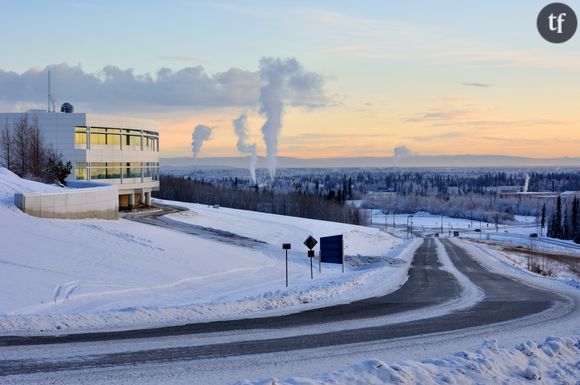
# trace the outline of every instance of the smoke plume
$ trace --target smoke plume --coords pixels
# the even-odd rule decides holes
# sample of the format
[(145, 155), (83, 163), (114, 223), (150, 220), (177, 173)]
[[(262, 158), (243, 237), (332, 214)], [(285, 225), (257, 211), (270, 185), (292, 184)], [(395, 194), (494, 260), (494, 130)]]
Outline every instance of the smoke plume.
[(210, 139), (212, 134), (212, 128), (206, 125), (198, 124), (192, 133), (192, 150), (193, 154), (194, 166), (195, 166), (197, 159), (199, 153), (202, 147), (204, 142)]
[(256, 181), (256, 165), (257, 157), (256, 150), (257, 148), (255, 143), (251, 144), (247, 144), (248, 135), (247, 120), (247, 116), (244, 112), (239, 118), (233, 120), (233, 124), (235, 133), (238, 139), (236, 146), (238, 151), (242, 153), (250, 155), (249, 160), (249, 170), (252, 181), (255, 185)]
[(299, 105), (313, 108), (325, 105), (326, 101), (322, 88), (323, 80), (321, 76), (315, 73), (305, 71), (301, 65), (294, 59), (262, 58), (260, 62), (260, 78), (265, 83), (260, 91), (259, 102), (259, 112), (267, 119), (262, 127), (263, 138), (266, 146), (266, 156), (270, 177), (275, 178), (279, 139), (283, 123), (282, 119), (285, 107), (285, 101), (289, 101), (293, 105)]

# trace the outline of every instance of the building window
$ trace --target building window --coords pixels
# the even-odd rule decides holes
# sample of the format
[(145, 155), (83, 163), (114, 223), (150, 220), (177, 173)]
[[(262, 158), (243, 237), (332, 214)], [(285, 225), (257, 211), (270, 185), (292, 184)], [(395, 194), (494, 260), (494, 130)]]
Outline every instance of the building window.
[(103, 145), (120, 146), (121, 142), (121, 129), (96, 127), (90, 127), (90, 133), (91, 145)]
[(120, 179), (121, 177), (121, 163), (119, 162), (107, 162), (106, 172), (107, 178), (108, 179)]
[(78, 180), (87, 180), (87, 163), (85, 162), (77, 162), (75, 166), (75, 179)]
[(90, 136), (90, 140), (91, 146), (96, 145), (104, 145), (108, 144), (106, 142), (107, 137), (105, 133), (99, 133), (91, 132)]
[(78, 145), (82, 145), (86, 146), (87, 137), (86, 134), (86, 127), (75, 127), (75, 144)]
[(107, 134), (106, 139), (107, 144), (110, 145), (120, 146), (121, 140), (121, 138), (120, 134)]
[(106, 171), (105, 167), (98, 166), (98, 164), (92, 163), (90, 169), (91, 180), (92, 179), (107, 179)]
[(133, 146), (140, 147), (141, 145), (141, 138), (140, 136), (130, 135), (126, 135), (125, 138), (125, 145), (128, 146)]
[(123, 171), (123, 178), (141, 178), (141, 165), (143, 165), (139, 162), (126, 162)]

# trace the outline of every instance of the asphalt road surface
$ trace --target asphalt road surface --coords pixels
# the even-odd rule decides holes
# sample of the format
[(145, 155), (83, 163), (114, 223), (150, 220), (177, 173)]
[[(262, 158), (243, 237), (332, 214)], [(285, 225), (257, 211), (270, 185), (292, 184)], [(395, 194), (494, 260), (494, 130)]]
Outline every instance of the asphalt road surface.
[(453, 264), (486, 294), (484, 300), (469, 309), (456, 311), (446, 315), (414, 321), (381, 326), (364, 327), (364, 319), (418, 309), (443, 303), (457, 297), (460, 293), (460, 287), (456, 279), (449, 273), (440, 269), (434, 239), (427, 238), (416, 252), (409, 273), (409, 279), (399, 290), (385, 296), (284, 316), (242, 320), (205, 323), (155, 329), (108, 333), (99, 333), (54, 337), (1, 337), (0, 345), (26, 345), (155, 337), (234, 330), (267, 329), (283, 329), (290, 326), (314, 325), (347, 320), (361, 320), (360, 328), (310, 335), (196, 346), (163, 348), (110, 354), (100, 354), (56, 360), (0, 360), (0, 375), (9, 375), (91, 368), (98, 368), (178, 361), (186, 361), (305, 349), (374, 341), (448, 331), (502, 322), (541, 312), (566, 299), (550, 292), (531, 287), (502, 275), (491, 272), (472, 259), (464, 249), (447, 240), (441, 240)]

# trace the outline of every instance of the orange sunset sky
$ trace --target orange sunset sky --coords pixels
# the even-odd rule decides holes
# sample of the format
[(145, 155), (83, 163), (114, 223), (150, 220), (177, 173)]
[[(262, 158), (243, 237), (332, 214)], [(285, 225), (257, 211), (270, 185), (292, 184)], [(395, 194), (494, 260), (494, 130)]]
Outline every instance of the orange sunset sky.
[[(265, 1), (174, 2), (169, 6), (147, 1), (148, 7), (136, 6), (142, 2), (115, 3), (113, 14), (107, 2), (42, 3), (26, 28), (7, 15), (29, 12), (20, 2), (9, 5), (0, 22), (16, 32), (0, 36), (4, 51), (18, 54), (4, 56), (0, 68), (0, 105), (3, 111), (22, 111), (45, 106), (45, 71), (52, 68), (56, 100), (74, 102), (76, 110), (146, 117), (160, 124), (162, 157), (191, 156), (191, 132), (198, 123), (214, 128), (212, 138), (204, 143), (199, 157), (238, 156), (232, 120), (247, 112), (250, 143), (257, 143), (259, 156), (265, 153), (261, 130), (265, 117), (259, 110), (261, 58), (294, 58), (316, 83), (316, 103), (304, 103), (300, 95), (286, 99), (279, 143), (279, 156), (316, 157), (392, 156), (394, 146), (406, 146), (415, 154), (496, 154), (535, 157), (580, 156), (580, 36), (562, 44), (550, 44), (540, 37), (534, 23), (543, 1), (438, 2), (404, 2), (296, 1), (273, 4)], [(37, 39), (49, 26), (53, 36), (67, 36), (67, 44), (63, 46), (60, 39)], [(108, 20), (101, 28), (85, 28), (98, 20)]]

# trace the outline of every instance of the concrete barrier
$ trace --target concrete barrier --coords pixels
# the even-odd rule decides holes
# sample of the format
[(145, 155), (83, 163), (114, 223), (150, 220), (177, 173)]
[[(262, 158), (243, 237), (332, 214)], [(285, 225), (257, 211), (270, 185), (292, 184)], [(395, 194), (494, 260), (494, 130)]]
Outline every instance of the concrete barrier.
[(14, 196), (15, 205), (22, 211), (30, 215), (43, 218), (76, 219), (94, 218), (105, 219), (118, 219), (119, 215), (118, 186), (109, 184), (78, 181), (67, 181), (67, 185), (72, 188), (56, 192), (16, 193)]

